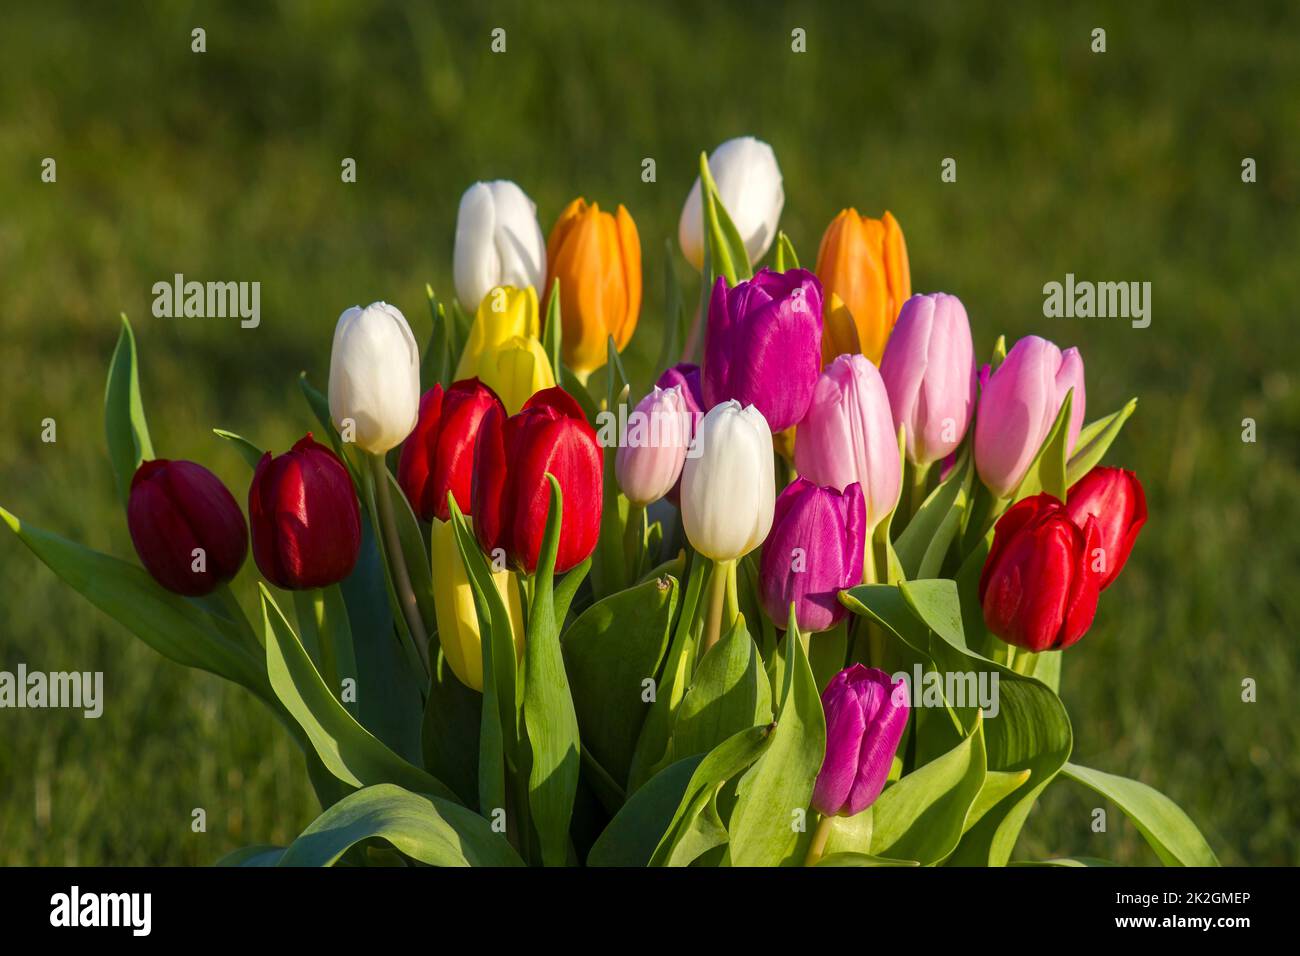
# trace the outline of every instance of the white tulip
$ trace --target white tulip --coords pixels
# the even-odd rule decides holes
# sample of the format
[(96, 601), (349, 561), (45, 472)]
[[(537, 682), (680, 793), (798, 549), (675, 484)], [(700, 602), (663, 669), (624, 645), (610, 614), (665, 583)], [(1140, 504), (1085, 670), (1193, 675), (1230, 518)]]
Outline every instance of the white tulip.
[(401, 443), (417, 423), (420, 392), (418, 348), (408, 323), (397, 308), (381, 301), (364, 308), (354, 306), (341, 313), (333, 338), (328, 393), (331, 418), (345, 440), (350, 439), (367, 452), (381, 455)]
[[(709, 167), (723, 204), (743, 240), (751, 265), (759, 261), (770, 247), (776, 235), (778, 222), (784, 203), (782, 176), (771, 146), (753, 137), (742, 137), (725, 141), (708, 158)], [(698, 176), (684, 204), (679, 223), (679, 242), (684, 255), (699, 271), (703, 266), (702, 186)]]
[(478, 182), (467, 189), (460, 202), (456, 226), (453, 269), (457, 296), (466, 311), (473, 315), (486, 294), (498, 286), (533, 287), (541, 296), (546, 274), (546, 244), (537, 217), (535, 205), (518, 185), (510, 181), (498, 180), (490, 182)]
[(775, 489), (772, 435), (763, 414), (751, 404), (742, 409), (739, 402), (732, 400), (715, 406), (701, 421), (683, 469), (680, 496), (682, 521), (686, 535), (697, 552), (717, 561), (729, 561), (743, 556), (761, 544), (770, 531), (773, 521)]

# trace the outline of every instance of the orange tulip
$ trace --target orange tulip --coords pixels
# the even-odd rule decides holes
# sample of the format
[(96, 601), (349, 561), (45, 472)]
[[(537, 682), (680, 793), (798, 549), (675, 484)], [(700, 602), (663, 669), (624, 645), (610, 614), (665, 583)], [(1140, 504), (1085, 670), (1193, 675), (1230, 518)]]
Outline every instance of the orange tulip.
[(612, 336), (620, 353), (630, 339), (637, 324), (642, 292), (641, 255), (637, 227), (623, 205), (618, 206), (616, 215), (601, 211), (598, 205), (578, 197), (565, 208), (552, 230), (546, 247), (549, 272), (546, 284), (548, 304), (554, 282), (559, 279), (562, 320), (562, 347), (564, 361), (582, 381), (607, 361), (607, 337)]
[(815, 270), (827, 293), (838, 295), (852, 314), (863, 353), (878, 366), (887, 340), (903, 304), (911, 294), (910, 272), (904, 238), (900, 226), (888, 210), (879, 220), (861, 216), (854, 208), (840, 211), (827, 229), (821, 241)]

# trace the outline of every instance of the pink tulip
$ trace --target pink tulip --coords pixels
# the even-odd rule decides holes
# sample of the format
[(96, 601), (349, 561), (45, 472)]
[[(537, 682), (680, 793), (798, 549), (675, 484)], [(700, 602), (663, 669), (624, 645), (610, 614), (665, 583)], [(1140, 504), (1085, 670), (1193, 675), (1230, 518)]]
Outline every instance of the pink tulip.
[(693, 432), (693, 414), (688, 408), (680, 385), (665, 389), (655, 386), (652, 392), (643, 398), (628, 417), (628, 429), (617, 450), (615, 464), (617, 482), (631, 503), (644, 506), (662, 498), (672, 489), (679, 479)]
[(879, 370), (889, 396), (895, 429), (902, 424), (906, 430), (906, 450), (909, 461), (924, 467), (951, 454), (961, 444), (974, 412), (976, 379), (972, 339), (966, 311), (957, 297), (941, 293), (911, 296), (903, 307), (885, 349)]
[(976, 419), (974, 445), (976, 467), (982, 481), (998, 497), (1007, 497), (1020, 485), (1051, 429), (1067, 393), (1073, 389), (1066, 455), (1072, 453), (1083, 423), (1086, 402), (1083, 361), (1077, 349), (1069, 348), (1063, 352), (1055, 344), (1036, 336), (1027, 336), (1016, 343), (1001, 364), (991, 375), (981, 394)]

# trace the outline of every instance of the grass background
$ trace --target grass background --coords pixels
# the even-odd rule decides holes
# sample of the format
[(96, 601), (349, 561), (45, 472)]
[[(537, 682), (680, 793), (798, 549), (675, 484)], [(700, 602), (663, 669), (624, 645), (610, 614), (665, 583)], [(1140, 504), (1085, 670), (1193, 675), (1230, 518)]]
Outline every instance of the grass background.
[[(784, 228), (809, 263), (823, 227), (842, 206), (894, 211), (906, 232), (916, 291), (953, 291), (967, 304), (981, 355), (998, 334), (1040, 333), (1085, 354), (1090, 419), (1138, 394), (1141, 405), (1108, 459), (1142, 475), (1153, 515), (1122, 578), (1104, 597), (1093, 632), (1066, 658), (1062, 689), (1077, 732), (1075, 761), (1151, 782), (1185, 807), (1227, 864), (1293, 864), (1300, 860), (1300, 592), (1293, 583), (1300, 560), (1300, 385), (1296, 325), (1300, 22), (1295, 5), (1074, 4), (1051, 13), (1013, 5), (663, 2), (652, 7), (577, 2), (400, 5), (359, 0), (91, 5), (50, 1), (5, 5), (0, 45), (7, 81), (0, 86), (0, 502), (27, 520), (120, 556), (132, 555), (104, 452), (101, 393), (121, 310), (133, 317), (141, 351), (144, 400), (158, 454), (206, 462), (243, 497), (247, 468), (209, 429), (225, 426), (281, 450), (310, 426), (294, 380), (299, 369), (324, 382), (332, 325), (344, 306), (386, 298), (427, 331), (424, 282), (449, 295), (451, 243), (458, 196), (474, 179), (515, 178), (536, 200), (545, 230), (573, 195), (629, 206), (645, 246), (647, 302), (627, 358), (642, 387), (650, 380), (662, 319), (662, 240), (673, 235), (699, 150), (748, 132), (773, 143), (786, 177)], [(0, 711), (0, 864), (208, 863), (245, 842), (287, 843), (316, 811), (296, 749), (246, 693), (161, 659), (64, 587), (13, 538), (0, 537), (0, 668), (104, 670), (107, 702), (99, 721), (60, 711)], [(1092, 795), (1060, 782), (1032, 814), (1017, 855), (1089, 854), (1135, 863), (1155, 862), (1134, 829), (1112, 810), (1107, 834), (1090, 832)], [(262, 327), (246, 332), (234, 320), (154, 319), (150, 286), (179, 272), (192, 279), (261, 281)], [(1151, 281), (1153, 324), (1043, 318), (1042, 285), (1071, 271), (1082, 279)], [(357, 159), (358, 182), (340, 183), (341, 158)], [(507, 29), (507, 53), (489, 52), (489, 32)], [(42, 158), (57, 159), (57, 184), (40, 182)], [(190, 30), (207, 29), (207, 53), (190, 52)], [(939, 181), (942, 158), (957, 159), (957, 183)], [(1257, 160), (1258, 183), (1241, 182), (1242, 157)], [(807, 53), (790, 52), (792, 28), (807, 30)], [(658, 182), (640, 181), (642, 158), (656, 158)], [(57, 420), (58, 443), (39, 440), (44, 417)], [(1107, 52), (1090, 52), (1090, 31), (1106, 28)], [(1242, 443), (1242, 418), (1258, 421), (1258, 441)], [(194, 807), (207, 810), (207, 833), (191, 832)], [(1258, 682), (1258, 702), (1240, 701), (1245, 677)]]

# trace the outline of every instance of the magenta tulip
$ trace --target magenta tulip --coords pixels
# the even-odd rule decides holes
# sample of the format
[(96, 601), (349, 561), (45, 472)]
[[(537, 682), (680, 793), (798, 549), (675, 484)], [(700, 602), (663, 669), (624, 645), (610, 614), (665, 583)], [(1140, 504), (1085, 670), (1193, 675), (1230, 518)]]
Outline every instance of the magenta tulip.
[(822, 694), (826, 726), (826, 753), (813, 791), (812, 808), (825, 816), (853, 816), (872, 805), (882, 792), (908, 719), (907, 684), (902, 680), (895, 682), (883, 671), (854, 664), (835, 676)]
[(821, 365), (822, 287), (813, 273), (795, 269), (782, 274), (763, 268), (752, 278), (729, 289), (722, 276), (714, 286), (709, 308), (702, 390), (706, 409), (732, 399), (758, 408), (774, 434), (799, 422), (807, 410)]
[(1036, 336), (1028, 336), (1018, 341), (990, 377), (980, 396), (976, 419), (974, 442), (975, 462), (981, 480), (998, 497), (1007, 497), (1019, 486), (1052, 428), (1067, 393), (1073, 389), (1066, 455), (1072, 453), (1083, 423), (1086, 402), (1083, 361), (1076, 348), (1061, 350), (1051, 342)]
[(924, 468), (954, 452), (963, 439), (975, 410), (976, 378), (971, 333), (966, 311), (957, 297), (941, 293), (911, 296), (903, 307), (886, 346), (879, 370), (888, 394), (895, 427), (905, 426), (907, 459)]

